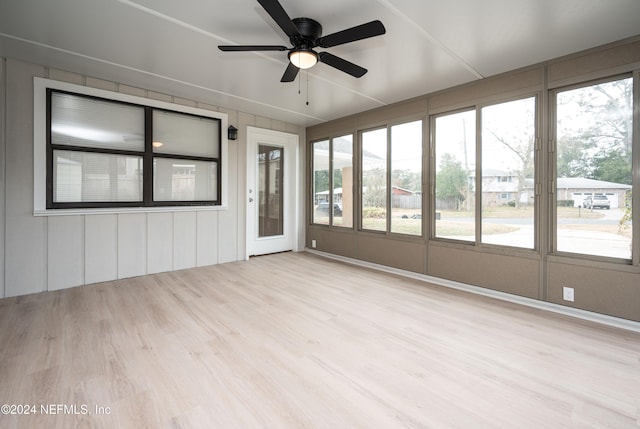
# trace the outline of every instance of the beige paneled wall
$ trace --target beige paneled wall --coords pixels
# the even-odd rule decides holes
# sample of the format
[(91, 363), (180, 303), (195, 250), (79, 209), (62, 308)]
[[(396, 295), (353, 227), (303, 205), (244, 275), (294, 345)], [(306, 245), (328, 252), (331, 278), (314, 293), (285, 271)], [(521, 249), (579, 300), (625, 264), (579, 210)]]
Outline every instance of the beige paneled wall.
[[(6, 63), (5, 59), (0, 57), (0, 243), (4, 243), (5, 241), (5, 167), (6, 163), (5, 142), (5, 98), (6, 88), (5, 79), (6, 75), (5, 71)], [(5, 296), (5, 268), (4, 264), (5, 258), (5, 252), (4, 245), (0, 244), (0, 298)]]
[[(550, 207), (555, 204), (554, 195), (549, 192), (554, 179), (550, 176), (553, 145), (549, 143), (550, 119), (547, 94), (549, 90), (556, 87), (624, 73), (640, 73), (640, 36), (634, 38), (477, 81), (312, 127), (307, 130), (308, 142), (337, 136), (347, 132), (357, 134), (368, 127), (395, 123), (399, 119), (412, 116), (428, 118), (432, 115), (528, 95), (538, 95), (538, 129), (539, 149), (537, 153), (538, 181), (541, 191), (537, 201), (537, 228), (538, 246), (536, 250), (468, 244), (430, 239), (432, 222), (429, 210), (429, 198), (425, 198), (426, 211), (423, 216), (426, 233), (422, 239), (353, 229), (347, 231), (322, 225), (307, 225), (307, 246), (311, 247), (311, 240), (316, 240), (317, 250), (495, 290), (633, 320), (640, 321), (640, 260), (636, 254), (631, 264), (552, 254)], [(575, 288), (575, 302), (563, 301), (562, 291), (565, 286)], [(425, 166), (426, 186), (424, 190), (427, 196), (433, 192), (429, 169)], [(423, 151), (429, 153), (429, 124), (427, 120)], [(635, 139), (636, 164), (640, 166), (640, 146), (637, 135)], [(640, 206), (637, 188), (634, 193), (634, 208)], [(634, 240), (640, 241), (637, 227)], [(308, 190), (307, 205), (311, 208)]]
[(582, 81), (601, 78), (610, 75), (627, 72), (630, 68), (635, 69), (640, 68), (640, 40), (616, 43), (605, 49), (598, 49), (575, 54), (568, 57), (552, 61), (548, 64), (548, 79), (550, 88), (572, 84)]
[(539, 298), (539, 258), (510, 255), (495, 254), (458, 247), (432, 245), (429, 249), (428, 273), (433, 276), (447, 279), (463, 283), (487, 288), (535, 299)]
[[(0, 251), (5, 255), (1, 270), (0, 298), (71, 287), (128, 277), (233, 261), (245, 258), (245, 250), (246, 126), (251, 125), (298, 134), (301, 142), (305, 140), (305, 129), (279, 121), (238, 112), (175, 96), (10, 59), (3, 60), (0, 91), (0, 110), (6, 105), (7, 126), (0, 129), (1, 170), (6, 168), (6, 174), (0, 174), (0, 209), (3, 216), (0, 234), (7, 234)], [(93, 214), (62, 216), (33, 216), (33, 131), (34, 125), (33, 80), (35, 76), (157, 100), (226, 113), (230, 124), (239, 129), (239, 138), (228, 145), (228, 209), (212, 211), (197, 210), (138, 213)], [(304, 239), (303, 229), (299, 233), (301, 244)]]
[(530, 94), (541, 90), (544, 80), (544, 68), (541, 64), (533, 67), (477, 81), (433, 94), (428, 97), (429, 107), (429, 113), (434, 114), (466, 107), (476, 104), (486, 103), (503, 98), (507, 95), (514, 96), (521, 94)]

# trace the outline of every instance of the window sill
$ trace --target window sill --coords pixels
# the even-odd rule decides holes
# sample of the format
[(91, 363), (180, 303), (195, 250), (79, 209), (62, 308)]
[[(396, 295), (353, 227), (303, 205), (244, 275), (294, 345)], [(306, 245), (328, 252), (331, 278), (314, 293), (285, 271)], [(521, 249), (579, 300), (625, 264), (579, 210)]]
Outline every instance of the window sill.
[(33, 210), (33, 216), (37, 217), (52, 216), (90, 215), (115, 214), (140, 213), (155, 213), (178, 212), (218, 211), (223, 211), (229, 208), (225, 205), (217, 206), (176, 206), (154, 207), (141, 207), (119, 208), (107, 208), (63, 209)]

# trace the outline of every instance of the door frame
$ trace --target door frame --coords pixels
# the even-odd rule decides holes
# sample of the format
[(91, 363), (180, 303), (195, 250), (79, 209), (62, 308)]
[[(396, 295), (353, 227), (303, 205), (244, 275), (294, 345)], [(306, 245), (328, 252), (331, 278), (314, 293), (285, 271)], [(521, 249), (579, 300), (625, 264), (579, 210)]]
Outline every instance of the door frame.
[[(251, 180), (257, 177), (256, 150), (251, 148), (256, 148), (258, 144), (265, 144), (285, 147), (285, 166), (287, 165), (286, 158), (288, 152), (292, 158), (290, 163), (292, 167), (285, 170), (283, 180), (289, 187), (289, 193), (285, 192), (284, 207), (283, 215), (285, 224), (283, 230), (288, 231), (292, 236), (292, 250), (297, 251), (299, 244), (299, 228), (300, 222), (299, 211), (300, 175), (299, 148), (299, 136), (295, 134), (249, 126), (247, 126), (246, 190), (246, 228), (245, 259), (248, 260), (253, 251), (254, 236), (257, 221), (255, 217), (256, 213), (255, 209), (257, 201), (255, 193), (255, 185)], [(287, 199), (287, 194), (292, 194)], [(249, 202), (252, 197), (254, 202)], [(254, 189), (253, 193), (249, 192)]]

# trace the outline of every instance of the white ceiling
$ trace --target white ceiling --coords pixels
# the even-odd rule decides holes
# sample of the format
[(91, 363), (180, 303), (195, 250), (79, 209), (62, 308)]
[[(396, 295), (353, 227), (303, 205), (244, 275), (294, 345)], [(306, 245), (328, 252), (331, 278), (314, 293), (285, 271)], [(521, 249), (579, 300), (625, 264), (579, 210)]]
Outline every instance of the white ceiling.
[(376, 19), (381, 20), (388, 31), (385, 35), (335, 47), (326, 50), (368, 69), (367, 74), (359, 80), (320, 63), (307, 73), (301, 72), (295, 82), (285, 84), (279, 82), (288, 62), (286, 52), (246, 53), (223, 53), (216, 48), (220, 44), (261, 44), (290, 45), (287, 38), (256, 0), (0, 0), (0, 55), (167, 93), (249, 113), (307, 126), (377, 107), (640, 34), (640, 0), (626, 0), (279, 0), (290, 17), (310, 17), (322, 23), (325, 35)]

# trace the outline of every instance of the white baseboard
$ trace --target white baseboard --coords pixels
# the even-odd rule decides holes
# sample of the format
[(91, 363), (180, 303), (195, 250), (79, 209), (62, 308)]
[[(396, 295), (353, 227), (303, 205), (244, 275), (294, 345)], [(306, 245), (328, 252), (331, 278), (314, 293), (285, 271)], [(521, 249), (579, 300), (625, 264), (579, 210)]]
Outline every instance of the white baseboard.
[(575, 308), (563, 306), (558, 304), (533, 299), (480, 287), (431, 276), (412, 272), (382, 265), (328, 253), (308, 248), (304, 250), (308, 252), (320, 256), (340, 261), (354, 265), (373, 269), (406, 277), (450, 288), (509, 302), (564, 315), (613, 327), (640, 333), (640, 322), (620, 318)]

